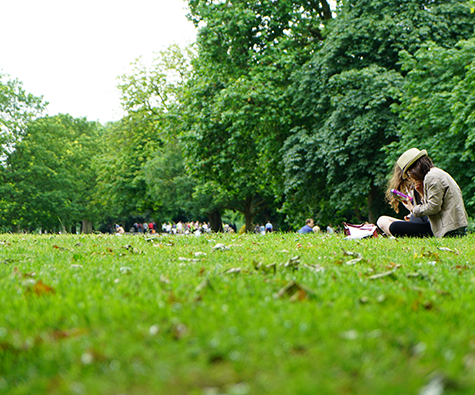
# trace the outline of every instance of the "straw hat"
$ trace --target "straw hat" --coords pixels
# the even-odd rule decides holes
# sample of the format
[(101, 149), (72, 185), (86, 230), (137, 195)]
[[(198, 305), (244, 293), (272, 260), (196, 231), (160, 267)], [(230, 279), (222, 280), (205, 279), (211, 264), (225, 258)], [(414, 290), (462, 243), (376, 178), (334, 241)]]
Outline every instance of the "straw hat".
[(413, 164), (420, 158), (427, 155), (427, 151), (425, 150), (421, 150), (421, 151), (416, 148), (412, 148), (402, 154), (399, 159), (398, 158), (397, 164), (401, 169), (402, 172), (402, 176), (405, 180), (407, 177), (406, 172), (411, 165)]

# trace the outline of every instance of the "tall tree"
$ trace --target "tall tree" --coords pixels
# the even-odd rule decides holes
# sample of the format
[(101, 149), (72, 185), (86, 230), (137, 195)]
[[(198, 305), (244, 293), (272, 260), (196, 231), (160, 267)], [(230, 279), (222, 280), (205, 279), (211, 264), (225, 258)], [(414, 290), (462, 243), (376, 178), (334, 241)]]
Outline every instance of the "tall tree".
[(101, 153), (101, 130), (98, 124), (81, 119), (76, 119), (68, 115), (59, 115), (52, 117), (45, 117), (32, 121), (27, 125), (26, 132), (6, 159), (6, 178), (8, 182), (3, 191), (8, 198), (3, 202), (4, 221), (30, 230), (36, 228), (51, 229), (70, 228), (81, 221), (86, 231), (90, 231), (92, 222), (99, 213), (94, 201), (96, 181), (96, 174), (94, 164), (94, 157)]
[(280, 194), (279, 151), (294, 119), (287, 90), (290, 73), (296, 66), (305, 62), (321, 38), (321, 24), (332, 17), (327, 1), (294, 1), (264, 2), (256, 0), (246, 2), (190, 0), (191, 18), (199, 29), (198, 40), (198, 57), (194, 63), (194, 74), (185, 106), (189, 127), (183, 138), (187, 155), (191, 160), (190, 166), (201, 184), (218, 186), (226, 206), (243, 212), (246, 220), (246, 229), (251, 231), (253, 218)]
[[(175, 140), (180, 128), (180, 114), (176, 111), (177, 103), (183, 84), (189, 76), (191, 51), (188, 49), (182, 50), (175, 44), (157, 54), (149, 66), (140, 58), (133, 63), (132, 73), (120, 76), (120, 82), (118, 86), (125, 115), (121, 121), (108, 126), (108, 139), (109, 148), (102, 158), (100, 178), (103, 187), (102, 196), (107, 205), (113, 208), (113, 216), (125, 219), (131, 215), (147, 217), (156, 214), (163, 204), (157, 196), (153, 178), (146, 174), (152, 166), (149, 162), (160, 163), (159, 154), (165, 154), (163, 147), (175, 147), (174, 143), (167, 145), (169, 141)], [(176, 166), (176, 161), (171, 166)]]
[(11, 170), (6, 161), (15, 149), (16, 144), (21, 141), (26, 132), (26, 124), (43, 113), (47, 104), (43, 101), (42, 97), (36, 97), (24, 90), (21, 82), (16, 79), (11, 79), (9, 75), (0, 73), (0, 229), (11, 229), (11, 225), (15, 225), (15, 222), (8, 221), (9, 216), (5, 208), (15, 203), (11, 199), (10, 192), (13, 186), (9, 181), (10, 174)]
[(428, 39), (447, 47), (453, 46), (459, 39), (469, 37), (473, 31), (473, 16), (466, 1), (418, 0), (397, 0), (389, 2), (382, 0), (342, 0), (336, 17), (329, 27), (324, 43), (309, 62), (294, 74), (294, 88), (295, 106), (300, 115), (301, 124), (293, 130), (293, 134), (287, 141), (283, 152), (285, 167), (287, 197), (285, 211), (295, 214), (309, 208), (326, 221), (339, 217), (347, 217), (352, 212), (355, 219), (369, 218), (373, 222), (381, 212), (382, 193), (385, 183), (384, 175), (388, 172), (384, 147), (399, 139), (399, 117), (390, 110), (393, 103), (398, 101), (404, 75), (401, 71), (399, 52), (403, 50), (413, 53)]

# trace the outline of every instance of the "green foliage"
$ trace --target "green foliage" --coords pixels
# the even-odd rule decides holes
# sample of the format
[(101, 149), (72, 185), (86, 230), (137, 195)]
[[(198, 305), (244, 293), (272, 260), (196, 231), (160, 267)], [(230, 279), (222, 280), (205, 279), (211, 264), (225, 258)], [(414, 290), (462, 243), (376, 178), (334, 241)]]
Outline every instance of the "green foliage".
[(153, 198), (155, 215), (163, 222), (172, 220), (179, 215), (190, 216), (191, 213), (195, 214), (196, 201), (193, 200), (193, 194), (195, 185), (195, 181), (186, 172), (185, 165), (185, 161), (182, 154), (182, 150), (177, 141), (170, 139), (164, 146), (160, 148), (153, 154), (151, 159), (145, 164), (143, 169), (148, 192)]
[(126, 113), (125, 119), (133, 123), (135, 128), (141, 127), (148, 133), (157, 137), (165, 138), (168, 125), (170, 118), (179, 117), (175, 110), (179, 96), (181, 96), (184, 84), (189, 77), (191, 70), (190, 60), (194, 56), (191, 48), (182, 49), (176, 45), (172, 45), (165, 50), (158, 52), (155, 57), (149, 65), (145, 65), (142, 58), (138, 58), (132, 65), (132, 73), (120, 76), (118, 88), (121, 94), (122, 107)]
[[(315, 202), (319, 200), (330, 202), (323, 208), (325, 212), (321, 219), (328, 222), (332, 217), (332, 210), (345, 213), (350, 207), (356, 210), (365, 208), (369, 196), (376, 200), (376, 187), (384, 188), (386, 170), (385, 155), (380, 148), (397, 137), (397, 116), (391, 112), (390, 106), (397, 96), (402, 79), (398, 73), (374, 66), (358, 70), (351, 70), (337, 74), (330, 78), (328, 88), (330, 104), (327, 114), (319, 129), (310, 134), (301, 128), (283, 147), (283, 160), (286, 165), (287, 187), (288, 191), (295, 190), (297, 194), (311, 195)], [(313, 180), (306, 186), (307, 179), (302, 173), (302, 169), (297, 161), (305, 163), (305, 174)], [(291, 206), (295, 202), (287, 201), (283, 208)], [(305, 212), (301, 214), (300, 223), (304, 217)]]
[(217, 2), (206, 0), (189, 0), (191, 19), (199, 29), (198, 44), (200, 51), (200, 58), (212, 68), (213, 63), (216, 71), (220, 74), (219, 67), (227, 74), (246, 72), (250, 65), (250, 61), (259, 62), (273, 54), (279, 56), (286, 56), (280, 52), (284, 49), (288, 49), (293, 52), (308, 53), (312, 50), (311, 44), (320, 40), (322, 35), (321, 30), (322, 22), (332, 17), (329, 5), (326, 0), (312, 1), (303, 1), (287, 0), (264, 2), (255, 0), (244, 2)]
[(253, 1), (244, 3), (189, 1), (192, 19), (199, 28), (198, 41), (198, 56), (194, 63), (194, 75), (183, 107), (187, 112), (188, 130), (183, 137), (186, 154), (191, 160), (190, 166), (200, 183), (219, 184), (224, 198), (220, 206), (239, 210), (245, 215), (247, 231), (252, 230), (252, 218), (276, 199), (280, 200), (282, 188), (279, 150), (289, 131), (293, 120), (290, 98), (287, 93), (289, 78), (294, 66), (305, 63), (314, 47), (314, 43), (320, 39), (322, 21), (331, 17), (326, 1), (315, 2), (291, 1), (267, 2)]
[(4, 169), (5, 182), (1, 188), (2, 195), (1, 206), (1, 222), (5, 225), (13, 225), (32, 230), (37, 228), (50, 229), (60, 229), (63, 225), (68, 229), (72, 225), (86, 219), (92, 222), (98, 214), (94, 200), (96, 177), (94, 162), (95, 155), (101, 154), (101, 130), (98, 124), (81, 119), (75, 119), (68, 115), (40, 118), (29, 123), (21, 140), (16, 143), (14, 151), (8, 155)]
[(2, 163), (5, 157), (13, 148), (16, 142), (18, 142), (25, 130), (25, 126), (29, 121), (42, 114), (46, 105), (43, 101), (42, 97), (36, 97), (26, 92), (22, 87), (22, 83), (15, 79), (10, 79), (8, 75), (0, 73), (0, 163)]
[[(7, 394), (187, 394), (218, 393), (241, 394), (427, 394), (431, 393), (470, 394), (475, 386), (473, 330), (475, 319), (471, 313), (475, 294), (473, 271), (475, 263), (474, 238), (471, 234), (464, 239), (401, 239), (397, 241), (386, 238), (348, 241), (339, 236), (305, 235), (277, 233), (264, 235), (213, 235), (197, 237), (81, 236), (2, 235), (0, 243), (0, 394)], [(229, 250), (212, 249), (219, 243), (225, 244)]]
[(148, 213), (153, 210), (153, 203), (147, 193), (147, 185), (143, 171), (143, 167), (156, 149), (162, 144), (162, 140), (156, 135), (143, 128), (140, 122), (136, 123), (125, 120), (105, 125), (105, 139), (106, 149), (98, 160), (98, 168), (99, 196), (103, 206), (107, 211), (109, 216), (124, 220), (130, 215), (136, 215), (140, 213)]
[[(168, 219), (177, 213), (171, 214), (181, 201), (177, 198), (168, 208), (168, 200), (171, 196), (168, 190), (174, 182), (179, 182), (179, 186), (174, 185), (172, 189), (189, 187), (181, 182), (188, 183), (192, 181), (185, 180), (184, 169), (180, 151), (174, 140), (181, 129), (181, 116), (177, 109), (177, 101), (190, 72), (191, 49), (183, 50), (174, 45), (158, 53), (150, 66), (145, 66), (140, 58), (136, 60), (131, 74), (121, 76), (119, 87), (121, 94), (121, 101), (126, 114), (121, 122), (109, 125), (107, 139), (109, 148), (101, 159), (101, 169), (100, 176), (103, 204), (109, 208), (111, 216), (125, 219), (130, 215), (148, 217), (152, 215), (164, 215)], [(155, 168), (164, 164), (166, 168)]]

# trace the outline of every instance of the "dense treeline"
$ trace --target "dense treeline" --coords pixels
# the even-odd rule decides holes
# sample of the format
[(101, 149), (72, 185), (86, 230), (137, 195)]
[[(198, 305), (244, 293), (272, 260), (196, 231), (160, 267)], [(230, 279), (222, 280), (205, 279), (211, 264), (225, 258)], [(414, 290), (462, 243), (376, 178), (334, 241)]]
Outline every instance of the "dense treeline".
[(189, 0), (190, 18), (198, 28), (197, 43), (191, 48), (181, 49), (174, 46), (158, 54), (154, 63), (146, 66), (137, 59), (133, 73), (121, 77), (119, 87), (126, 116), (119, 122), (104, 125), (64, 115), (44, 116), (45, 102), (24, 92), (21, 82), (0, 76), (0, 163), (0, 230), (82, 228), (85, 232), (111, 221), (123, 223), (152, 218), (158, 222), (182, 219), (209, 220), (214, 230), (220, 230), (223, 213), (241, 212), (248, 231), (255, 223), (270, 219), (283, 230), (294, 229), (310, 216), (321, 224), (368, 220), (374, 222), (381, 213), (392, 214), (384, 201), (384, 191), (391, 165), (401, 152), (414, 146), (427, 149), (437, 165), (450, 172), (462, 187), (470, 216), (475, 215), (475, 129), (474, 14), (469, 1), (449, 0), (343, 0), (332, 13), (327, 0), (231, 1)]

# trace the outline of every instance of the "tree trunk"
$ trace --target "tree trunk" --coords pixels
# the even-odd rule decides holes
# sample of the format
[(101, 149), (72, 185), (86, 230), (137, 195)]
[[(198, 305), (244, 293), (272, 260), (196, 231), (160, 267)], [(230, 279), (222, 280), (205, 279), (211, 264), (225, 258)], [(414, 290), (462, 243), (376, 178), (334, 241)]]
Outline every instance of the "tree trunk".
[(373, 223), (371, 224), (376, 224), (377, 219), (374, 210), (374, 204), (378, 196), (378, 191), (376, 187), (372, 186), (367, 198), (368, 206), (368, 222)]
[(252, 232), (253, 230), (253, 226), (252, 222), (255, 215), (253, 209), (253, 197), (249, 197), (251, 198), (247, 198), (244, 205), (244, 209), (243, 213), (245, 218), (246, 232)]
[(252, 221), (253, 221), (253, 217), (254, 217), (251, 213), (245, 212), (245, 218), (246, 232), (253, 232), (254, 229)]
[(328, 1), (326, 0), (320, 0), (321, 8), (323, 12), (323, 17), (325, 20), (329, 20), (332, 19), (332, 14), (330, 6)]
[(211, 230), (217, 233), (223, 231), (221, 215), (219, 210), (216, 210), (208, 214), (209, 222), (210, 220)]
[(82, 221), (82, 233), (87, 234), (93, 233), (92, 232), (92, 221), (91, 221), (84, 219)]

